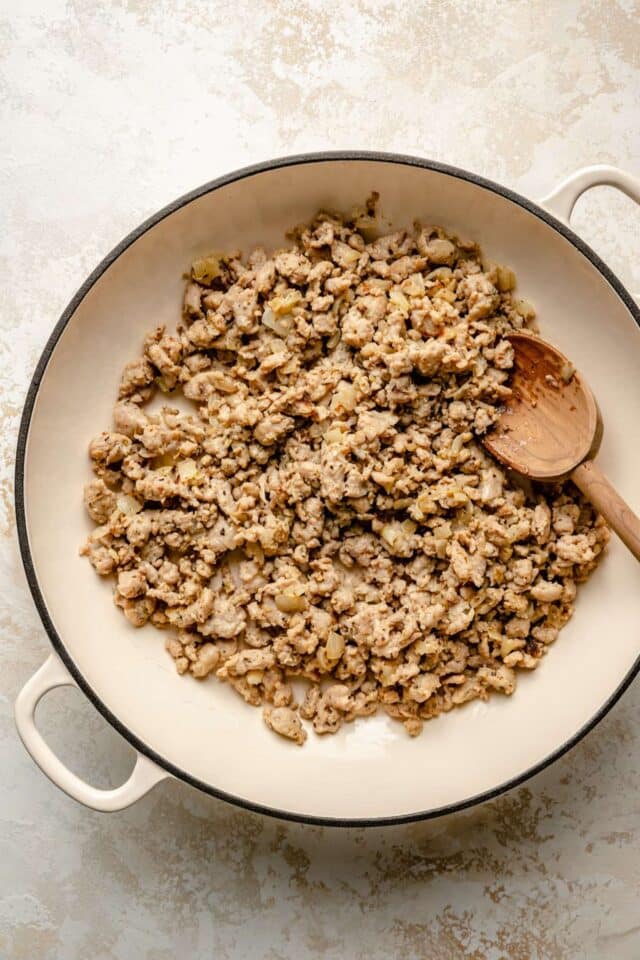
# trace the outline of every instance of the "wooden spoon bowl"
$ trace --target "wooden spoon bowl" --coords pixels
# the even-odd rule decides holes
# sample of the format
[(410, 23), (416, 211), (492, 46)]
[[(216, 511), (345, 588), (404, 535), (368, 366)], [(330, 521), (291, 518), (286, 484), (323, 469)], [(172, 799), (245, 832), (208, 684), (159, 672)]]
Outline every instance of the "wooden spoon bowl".
[(574, 367), (560, 351), (532, 334), (516, 333), (507, 337), (514, 349), (514, 364), (510, 381), (511, 394), (506, 398), (500, 418), (484, 439), (485, 448), (502, 463), (529, 478), (544, 482), (556, 482), (570, 477), (604, 517), (636, 557), (640, 560), (640, 521), (592, 460), (600, 446), (603, 427), (597, 404), (591, 391)]
[(593, 394), (572, 365), (556, 348), (529, 333), (517, 333), (507, 338), (514, 348), (514, 363), (510, 380), (511, 396), (505, 401), (503, 413), (494, 428), (485, 439), (485, 447), (499, 460), (527, 477), (543, 481), (556, 481), (568, 477), (572, 470), (588, 457), (595, 455), (602, 435), (601, 420)]

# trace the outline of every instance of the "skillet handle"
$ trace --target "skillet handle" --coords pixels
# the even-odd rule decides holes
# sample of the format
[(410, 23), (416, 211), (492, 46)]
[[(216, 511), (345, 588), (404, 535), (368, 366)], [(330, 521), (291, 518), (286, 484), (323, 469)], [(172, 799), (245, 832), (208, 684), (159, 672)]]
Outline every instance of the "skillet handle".
[(59, 686), (78, 686), (58, 656), (52, 653), (42, 666), (27, 682), (18, 695), (15, 705), (15, 720), (21, 740), (35, 762), (53, 783), (73, 798), (91, 809), (104, 812), (111, 812), (123, 809), (135, 802), (162, 780), (171, 775), (139, 752), (134, 768), (128, 780), (118, 788), (106, 790), (96, 788), (88, 784), (68, 769), (53, 752), (41, 735), (35, 723), (35, 711), (38, 703), (45, 694)]
[[(640, 179), (613, 166), (607, 165), (594, 165), (580, 169), (563, 181), (548, 195), (540, 201), (540, 205), (553, 214), (559, 219), (568, 224), (574, 207), (580, 196), (585, 192), (595, 186), (611, 186), (621, 191), (640, 205)], [(640, 302), (640, 293), (635, 293), (634, 298)]]

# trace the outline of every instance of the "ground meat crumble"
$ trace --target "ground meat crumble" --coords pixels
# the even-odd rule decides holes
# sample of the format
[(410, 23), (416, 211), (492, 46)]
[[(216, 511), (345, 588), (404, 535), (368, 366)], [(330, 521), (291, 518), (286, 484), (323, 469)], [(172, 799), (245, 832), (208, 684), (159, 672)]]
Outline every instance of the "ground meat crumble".
[[(89, 448), (95, 478), (85, 487), (85, 508), (97, 525), (82, 549), (100, 575), (116, 577), (115, 602), (136, 628), (148, 622), (167, 631), (166, 645), (179, 673), (203, 679), (214, 674), (263, 711), (268, 728), (300, 745), (306, 740), (305, 720), (321, 735), (382, 708), (416, 736), (426, 720), (472, 699), (514, 692), (518, 669), (534, 669), (572, 613), (577, 584), (589, 577), (609, 536), (605, 524), (570, 483), (553, 487), (523, 486), (490, 458), (478, 440), (496, 420), (514, 356), (504, 334), (533, 324), (532, 306), (514, 297), (513, 271), (485, 262), (477, 246), (429, 225), (376, 237), (373, 202), (348, 218), (325, 212), (292, 233), (290, 246), (271, 255), (257, 248), (244, 261), (238, 253), (196, 260), (186, 286), (181, 320), (174, 334), (157, 327), (144, 340), (143, 355), (124, 368), (112, 430), (95, 437)], [(192, 404), (189, 414), (170, 404), (179, 391)], [(166, 405), (154, 411), (147, 405), (154, 395), (166, 394)]]

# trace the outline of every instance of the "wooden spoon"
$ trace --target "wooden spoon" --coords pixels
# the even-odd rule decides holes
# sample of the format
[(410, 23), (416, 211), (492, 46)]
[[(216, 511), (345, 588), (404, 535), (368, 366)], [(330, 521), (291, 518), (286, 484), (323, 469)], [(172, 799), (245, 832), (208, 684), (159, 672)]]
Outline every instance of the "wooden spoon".
[(484, 439), (484, 445), (496, 458), (508, 467), (534, 480), (552, 482), (570, 478), (603, 516), (636, 558), (640, 560), (640, 519), (623, 500), (593, 461), (602, 437), (602, 421), (593, 394), (567, 359), (556, 348), (528, 333), (518, 333), (507, 336), (514, 349), (514, 365), (510, 382), (512, 394), (506, 399), (501, 417)]

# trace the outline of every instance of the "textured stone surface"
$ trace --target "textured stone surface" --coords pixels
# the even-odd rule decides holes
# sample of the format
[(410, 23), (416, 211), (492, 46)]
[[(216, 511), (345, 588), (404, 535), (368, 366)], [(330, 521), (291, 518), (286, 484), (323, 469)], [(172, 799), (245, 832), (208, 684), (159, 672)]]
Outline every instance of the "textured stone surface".
[[(297, 151), (354, 146), (416, 153), (465, 166), (536, 198), (581, 164), (608, 161), (640, 172), (638, 7), (634, 0), (538, 0), (529, 4), (475, 0), (407, 3), (370, 0), (247, 2), (140, 0), (96, 4), (87, 0), (2, 0), (0, 34), (3, 164), (0, 184), (2, 289), (0, 408), (0, 764), (0, 955), (9, 960), (170, 960), (175, 956), (284, 960), (407, 957), (441, 960), (556, 960), (567, 958), (634, 960), (640, 955), (640, 686), (636, 683), (596, 731), (559, 762), (523, 788), (468, 814), (406, 828), (340, 831), (283, 824), (230, 808), (176, 783), (164, 784), (126, 813), (102, 816), (83, 809), (52, 787), (26, 755), (13, 729), (12, 707), (17, 691), (46, 656), (47, 643), (27, 591), (16, 548), (11, 487), (18, 417), (29, 377), (54, 321), (90, 269), (127, 232), (161, 204), (217, 174), (260, 159)], [(40, 710), (41, 724), (64, 760), (98, 785), (118, 784), (131, 766), (130, 751), (78, 693), (53, 694)], [(580, 202), (573, 223), (632, 288), (640, 289), (638, 212), (627, 199), (603, 188)]]

